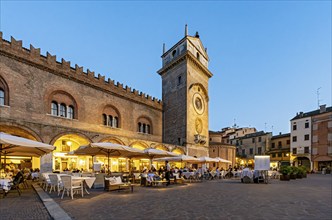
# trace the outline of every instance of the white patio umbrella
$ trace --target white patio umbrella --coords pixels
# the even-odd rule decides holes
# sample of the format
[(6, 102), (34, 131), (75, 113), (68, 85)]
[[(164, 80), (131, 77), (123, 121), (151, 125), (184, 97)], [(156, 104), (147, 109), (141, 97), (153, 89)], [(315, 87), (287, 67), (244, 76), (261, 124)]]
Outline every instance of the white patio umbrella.
[(166, 161), (179, 162), (187, 162), (196, 163), (200, 161), (196, 158), (191, 156), (183, 155), (179, 155), (177, 156), (172, 157), (168, 157), (158, 158), (154, 159), (154, 161), (164, 161), (168, 160)]
[(202, 157), (196, 158), (200, 161), (198, 162), (204, 163), (215, 162), (219, 162), (219, 160), (215, 158), (212, 158), (204, 156), (205, 157)]
[(233, 163), (231, 161), (218, 157), (214, 158), (219, 160), (219, 162), (228, 163)]
[(92, 153), (95, 155), (104, 155), (108, 157), (108, 173), (110, 173), (110, 171), (109, 160), (110, 156), (120, 156), (130, 158), (136, 157), (140, 157), (144, 156), (144, 151), (134, 148), (127, 146), (122, 145), (108, 142), (102, 142), (100, 143), (91, 143), (90, 145), (92, 149), (86, 149), (87, 151)]
[(34, 156), (39, 157), (45, 154), (52, 152), (55, 148), (54, 146), (36, 141), (16, 136), (11, 135), (6, 133), (0, 132), (0, 159), (2, 153), (6, 156), (10, 155), (17, 156)]
[(148, 157), (150, 159), (150, 163), (152, 167), (152, 160), (156, 158), (164, 157), (169, 156), (174, 157), (179, 155), (168, 151), (167, 151), (151, 148), (147, 148), (143, 150), (147, 158)]

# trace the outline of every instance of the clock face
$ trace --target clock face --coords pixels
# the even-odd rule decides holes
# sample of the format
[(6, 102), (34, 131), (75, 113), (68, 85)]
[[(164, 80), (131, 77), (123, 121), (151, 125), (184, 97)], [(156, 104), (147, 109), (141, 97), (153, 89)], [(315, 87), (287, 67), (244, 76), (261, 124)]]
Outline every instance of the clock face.
[(196, 112), (200, 115), (204, 113), (205, 107), (204, 100), (202, 96), (198, 93), (195, 93), (193, 96), (193, 105)]

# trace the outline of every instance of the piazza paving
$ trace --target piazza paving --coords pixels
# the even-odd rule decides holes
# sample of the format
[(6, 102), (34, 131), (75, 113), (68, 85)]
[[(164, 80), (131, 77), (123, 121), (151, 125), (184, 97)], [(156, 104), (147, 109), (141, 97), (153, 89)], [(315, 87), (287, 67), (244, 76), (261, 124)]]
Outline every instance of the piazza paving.
[[(55, 192), (50, 195), (72, 219), (332, 219), (332, 200), (331, 196), (332, 180), (332, 175), (325, 175), (311, 174), (307, 178), (288, 181), (271, 180), (269, 184), (244, 184), (237, 180), (220, 180), (206, 181), (202, 183), (189, 183), (185, 185), (172, 185), (168, 187), (135, 187), (133, 194), (128, 191), (116, 191), (106, 192), (101, 189), (90, 189), (90, 195), (85, 194), (83, 198), (76, 194), (73, 200), (66, 196), (61, 200)], [(0, 210), (3, 214), (3, 208), (11, 204), (14, 210), (17, 209), (15, 204), (10, 201), (12, 199), (20, 200), (19, 196), (11, 196), (0, 200)], [(44, 210), (44, 208), (39, 205), (29, 202), (22, 208), (44, 215), (39, 209)], [(9, 210), (6, 210), (6, 216), (9, 217)], [(15, 216), (15, 210), (11, 213)], [(30, 218), (27, 214), (26, 219)], [(35, 219), (33, 215), (31, 219)]]

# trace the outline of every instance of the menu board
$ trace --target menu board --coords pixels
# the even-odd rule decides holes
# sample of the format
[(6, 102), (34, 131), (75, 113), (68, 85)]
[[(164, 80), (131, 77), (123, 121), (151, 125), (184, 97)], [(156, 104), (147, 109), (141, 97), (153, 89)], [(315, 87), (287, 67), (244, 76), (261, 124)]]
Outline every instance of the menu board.
[(94, 163), (93, 166), (93, 170), (98, 172), (101, 171), (101, 163)]
[(258, 170), (269, 170), (270, 168), (270, 156), (255, 156), (254, 161), (255, 159), (255, 168), (253, 169)]

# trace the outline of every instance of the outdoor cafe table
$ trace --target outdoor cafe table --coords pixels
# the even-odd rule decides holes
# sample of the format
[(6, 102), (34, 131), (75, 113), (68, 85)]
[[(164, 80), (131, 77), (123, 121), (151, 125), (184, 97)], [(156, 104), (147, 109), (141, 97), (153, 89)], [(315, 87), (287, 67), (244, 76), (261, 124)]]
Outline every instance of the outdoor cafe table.
[(188, 179), (191, 177), (194, 177), (195, 173), (193, 172), (184, 172), (182, 173), (185, 178)]
[(72, 176), (72, 179), (75, 180), (79, 180), (84, 181), (84, 188), (87, 193), (88, 195), (89, 193), (87, 189), (87, 186), (90, 190), (91, 188), (94, 183), (96, 179), (96, 177), (82, 177)]
[(3, 179), (0, 179), (0, 188), (4, 190), (6, 193), (10, 190), (11, 186), (11, 184), (12, 180), (7, 178)]

